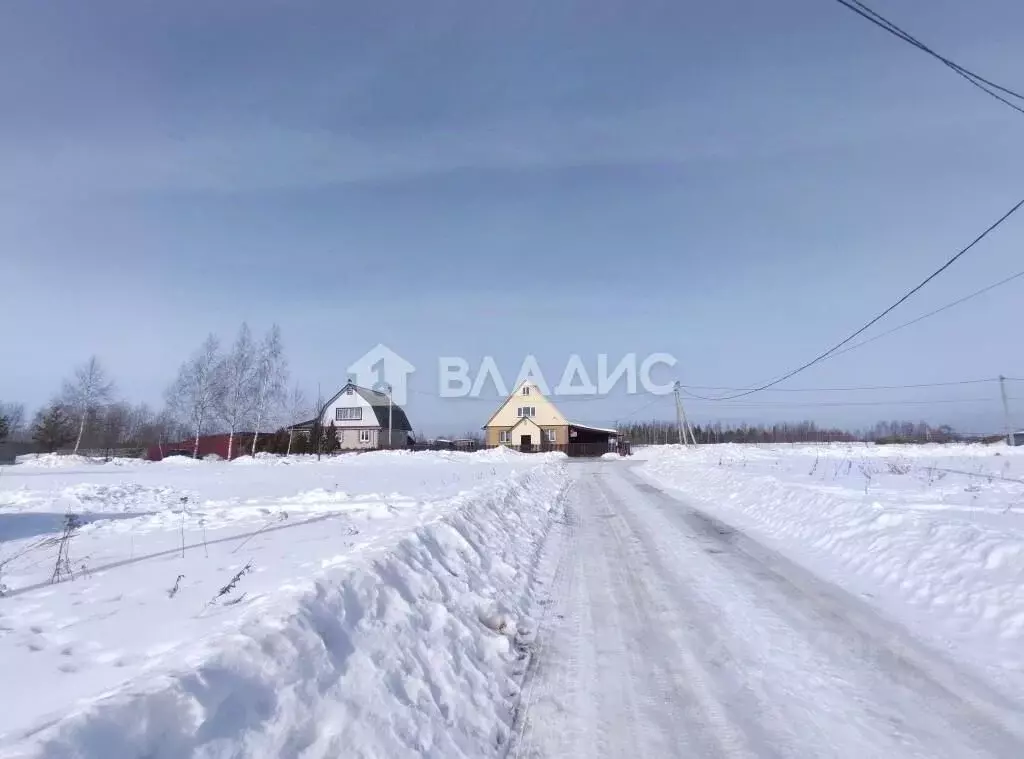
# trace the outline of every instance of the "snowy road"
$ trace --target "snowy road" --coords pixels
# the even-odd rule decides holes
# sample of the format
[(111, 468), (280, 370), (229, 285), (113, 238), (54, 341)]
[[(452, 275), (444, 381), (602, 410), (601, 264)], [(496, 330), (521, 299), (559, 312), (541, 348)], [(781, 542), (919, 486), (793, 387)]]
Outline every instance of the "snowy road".
[(818, 579), (740, 533), (705, 516), (635, 477), (625, 462), (571, 463), (574, 474), (550, 611), (541, 628), (535, 658), (524, 686), (517, 734), (510, 747), (510, 757), (891, 757), (1024, 757), (1024, 726), (1019, 709), (879, 616), (862, 601)]

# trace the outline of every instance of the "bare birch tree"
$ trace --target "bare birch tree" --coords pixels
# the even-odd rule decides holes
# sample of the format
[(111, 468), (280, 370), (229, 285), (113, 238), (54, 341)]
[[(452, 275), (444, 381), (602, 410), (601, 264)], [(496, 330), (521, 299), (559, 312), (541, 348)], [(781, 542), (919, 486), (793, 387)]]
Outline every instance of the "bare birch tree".
[(194, 432), (194, 444), (193, 457), (198, 457), (199, 441), (203, 429), (210, 421), (215, 412), (221, 390), (218, 374), (220, 355), (219, 339), (211, 333), (196, 354), (182, 365), (175, 381), (167, 392), (167, 404), (172, 414)]
[(107, 378), (106, 373), (96, 356), (92, 356), (82, 365), (77, 368), (72, 379), (65, 381), (62, 394), (63, 403), (73, 416), (77, 424), (77, 435), (74, 447), (74, 454), (79, 450), (89, 417), (110, 399), (113, 389), (113, 383)]
[(234, 435), (242, 427), (251, 421), (255, 408), (257, 387), (256, 386), (257, 349), (252, 340), (250, 329), (247, 324), (243, 323), (231, 351), (222, 357), (217, 368), (217, 381), (220, 385), (220, 391), (217, 396), (216, 412), (227, 428), (228, 440), (227, 456), (230, 461), (233, 453)]
[(280, 412), (280, 407), (285, 399), (285, 390), (288, 374), (287, 363), (284, 353), (280, 328), (275, 323), (264, 338), (259, 348), (256, 360), (255, 377), (256, 392), (254, 413), (255, 417), (251, 454), (255, 455), (262, 425), (275, 410)]

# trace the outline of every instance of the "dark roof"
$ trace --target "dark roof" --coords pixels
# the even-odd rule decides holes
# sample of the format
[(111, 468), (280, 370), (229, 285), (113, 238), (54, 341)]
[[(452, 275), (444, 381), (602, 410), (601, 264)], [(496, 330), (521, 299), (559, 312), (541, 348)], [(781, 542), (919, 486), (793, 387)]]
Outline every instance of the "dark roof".
[[(350, 381), (323, 406), (328, 407), (350, 387), (364, 399), (372, 408), (380, 427), (386, 429), (388, 425), (389, 407), (388, 396), (384, 393), (356, 385)], [(413, 429), (404, 410), (398, 404), (391, 404), (391, 425), (393, 430), (411, 431)], [(311, 429), (316, 422), (316, 418), (293, 425), (289, 429), (296, 430)]]
[[(374, 411), (379, 424), (383, 428), (388, 428), (389, 408), (389, 401), (387, 395), (374, 390), (352, 385), (356, 392), (370, 404)], [(396, 404), (390, 404), (391, 429), (411, 431), (412, 427), (403, 409)]]

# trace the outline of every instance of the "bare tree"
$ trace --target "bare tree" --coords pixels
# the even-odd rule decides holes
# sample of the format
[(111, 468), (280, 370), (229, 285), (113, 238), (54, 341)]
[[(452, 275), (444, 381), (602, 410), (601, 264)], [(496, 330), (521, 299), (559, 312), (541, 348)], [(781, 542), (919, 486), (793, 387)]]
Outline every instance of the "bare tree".
[(256, 384), (257, 350), (253, 343), (248, 325), (243, 323), (231, 351), (220, 360), (217, 369), (217, 381), (221, 387), (217, 395), (216, 412), (226, 426), (229, 435), (227, 453), (228, 460), (232, 457), (235, 432), (252, 420), (256, 398)]
[(220, 358), (220, 348), (218, 338), (211, 333), (196, 354), (182, 365), (176, 379), (167, 392), (167, 404), (174, 417), (189, 428), (194, 434), (193, 458), (198, 456), (199, 440), (205, 426), (210, 422), (218, 403), (221, 390), (218, 374), (218, 369)]
[(286, 383), (288, 375), (287, 363), (283, 350), (280, 328), (275, 324), (267, 334), (259, 347), (256, 363), (255, 376), (256, 391), (254, 412), (255, 416), (254, 432), (251, 453), (255, 455), (262, 424), (275, 409), (279, 409), (284, 400)]
[(75, 370), (73, 378), (65, 381), (62, 394), (63, 403), (77, 421), (78, 430), (74, 448), (75, 454), (79, 450), (89, 417), (108, 401), (113, 391), (113, 383), (108, 379), (102, 366), (96, 356), (91, 356), (86, 362)]
[(25, 417), (25, 408), (23, 404), (19, 403), (8, 403), (0, 402), (0, 441), (9, 438), (13, 440), (17, 439), (24, 429)]
[(110, 404), (103, 408), (97, 420), (96, 428), (96, 436), (99, 448), (104, 450), (105, 455), (109, 456), (113, 449), (125, 447), (130, 440), (133, 410), (128, 403), (120, 402)]
[(145, 437), (147, 429), (154, 422), (154, 414), (147, 404), (141, 403), (134, 405), (128, 406), (125, 421), (124, 440), (127, 445), (144, 446), (149, 442)]
[(312, 413), (307, 397), (300, 387), (296, 384), (287, 400), (287, 413), (289, 428), (288, 444), (286, 452), (286, 455), (290, 455), (293, 441), (294, 433), (290, 426), (306, 420)]
[(140, 425), (137, 435), (138, 443), (145, 446), (158, 446), (162, 458), (164, 444), (178, 442), (190, 435), (192, 431), (188, 425), (182, 423), (171, 409), (166, 409), (155, 415), (147, 408), (140, 406), (140, 415), (143, 408), (148, 415), (140, 418)]

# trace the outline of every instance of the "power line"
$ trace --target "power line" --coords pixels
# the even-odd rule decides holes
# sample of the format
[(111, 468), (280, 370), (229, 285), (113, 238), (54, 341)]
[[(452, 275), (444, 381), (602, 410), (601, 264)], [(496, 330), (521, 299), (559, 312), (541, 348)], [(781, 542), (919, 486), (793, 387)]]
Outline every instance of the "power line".
[[(962, 386), (998, 382), (998, 377), (952, 381), (883, 385), (806, 387), (794, 388), (774, 388), (765, 392), (788, 393), (851, 392), (891, 390)], [(649, 391), (640, 391), (623, 395), (595, 395), (562, 397), (558, 395), (548, 396), (558, 405), (575, 402), (589, 402), (612, 401), (626, 399), (636, 396), (654, 396), (655, 399), (669, 397), (668, 394)], [(409, 388), (407, 391), (419, 395), (433, 397), (446, 401), (455, 401), (484, 402), (490, 404), (499, 404), (508, 400), (508, 396), (442, 396), (437, 393)], [(693, 390), (711, 390), (738, 391), (747, 389), (733, 386), (707, 385), (680, 385), (683, 392), (694, 399), (703, 400), (714, 400), (689, 392)], [(1024, 378), (1005, 377), (1005, 381), (1024, 382)]]
[(1024, 199), (1022, 199), (970, 243), (886, 309), (838, 343), (809, 361), (774, 380), (733, 395), (714, 398), (695, 396), (707, 400), (728, 400), (756, 393), (778, 384), (790, 378), (827, 358), (882, 319), (924, 287), (974, 247), (1024, 205)]
[(658, 401), (664, 399), (668, 398), (671, 396), (663, 395), (656, 395), (652, 400), (636, 409), (623, 417), (623, 419), (628, 419), (634, 416), (643, 410), (649, 407)]
[[(949, 398), (925, 400), (884, 400), (860, 401), (789, 402), (784, 401), (774, 402), (769, 401), (757, 402), (725, 403), (716, 404), (715, 408), (758, 408), (781, 407), (789, 408), (822, 407), (871, 406), (927, 406), (935, 404), (970, 403), (996, 403), (1001, 399), (993, 397), (987, 398)], [(1017, 400), (1012, 398), (1008, 400)]]
[[(831, 357), (838, 356), (861, 347), (955, 307), (1024, 276), (1023, 270), (960, 298), (869, 338), (834, 352)], [(848, 387), (838, 388), (776, 388), (772, 392), (803, 392), (881, 390), (932, 387), (997, 381), (996, 377), (991, 379), (971, 380), (952, 382), (881, 386)], [(704, 386), (690, 385), (683, 388), (711, 390), (744, 390), (745, 388), (718, 386)]]
[(1024, 276), (1024, 270), (992, 284), (954, 301), (879, 334), (835, 352), (832, 357), (837, 356), (868, 344), (940, 313), (981, 295), (991, 290)]
[[(979, 82), (994, 88), (1008, 95), (1024, 101), (1024, 95), (994, 82), (962, 66), (939, 54), (903, 29), (866, 5), (859, 0), (850, 0), (853, 4), (872, 17), (870, 20), (896, 36), (939, 60), (945, 65), (966, 78), (973, 83)], [(842, 4), (846, 5), (845, 0), (839, 0)]]
[[(604, 394), (574, 395), (564, 396), (548, 393), (541, 393), (547, 397), (556, 397), (559, 405), (566, 403), (583, 402), (597, 402), (638, 395), (653, 395), (664, 396), (666, 393), (653, 393), (649, 391), (640, 391), (617, 396)], [(445, 401), (459, 401), (482, 402), (493, 404), (499, 404), (509, 400), (510, 395), (494, 396), (473, 396), (469, 395), (455, 396), (444, 396), (434, 392), (410, 389), (406, 392), (438, 398)]]
[[(998, 382), (998, 378), (979, 379), (943, 382), (923, 383), (895, 385), (876, 385), (864, 386), (830, 387), (776, 388), (770, 392), (841, 392), (910, 389), (937, 387), (945, 387), (977, 384)], [(712, 390), (744, 390), (744, 388), (716, 386), (683, 385), (684, 392), (686, 388)]]
[(994, 82), (968, 69), (941, 55), (863, 3), (858, 0), (837, 0), (840, 4), (884, 30), (938, 60), (974, 86), (1018, 112), (1024, 114), (1024, 108), (1009, 100), (994, 89), (1024, 102), (1024, 95)]

